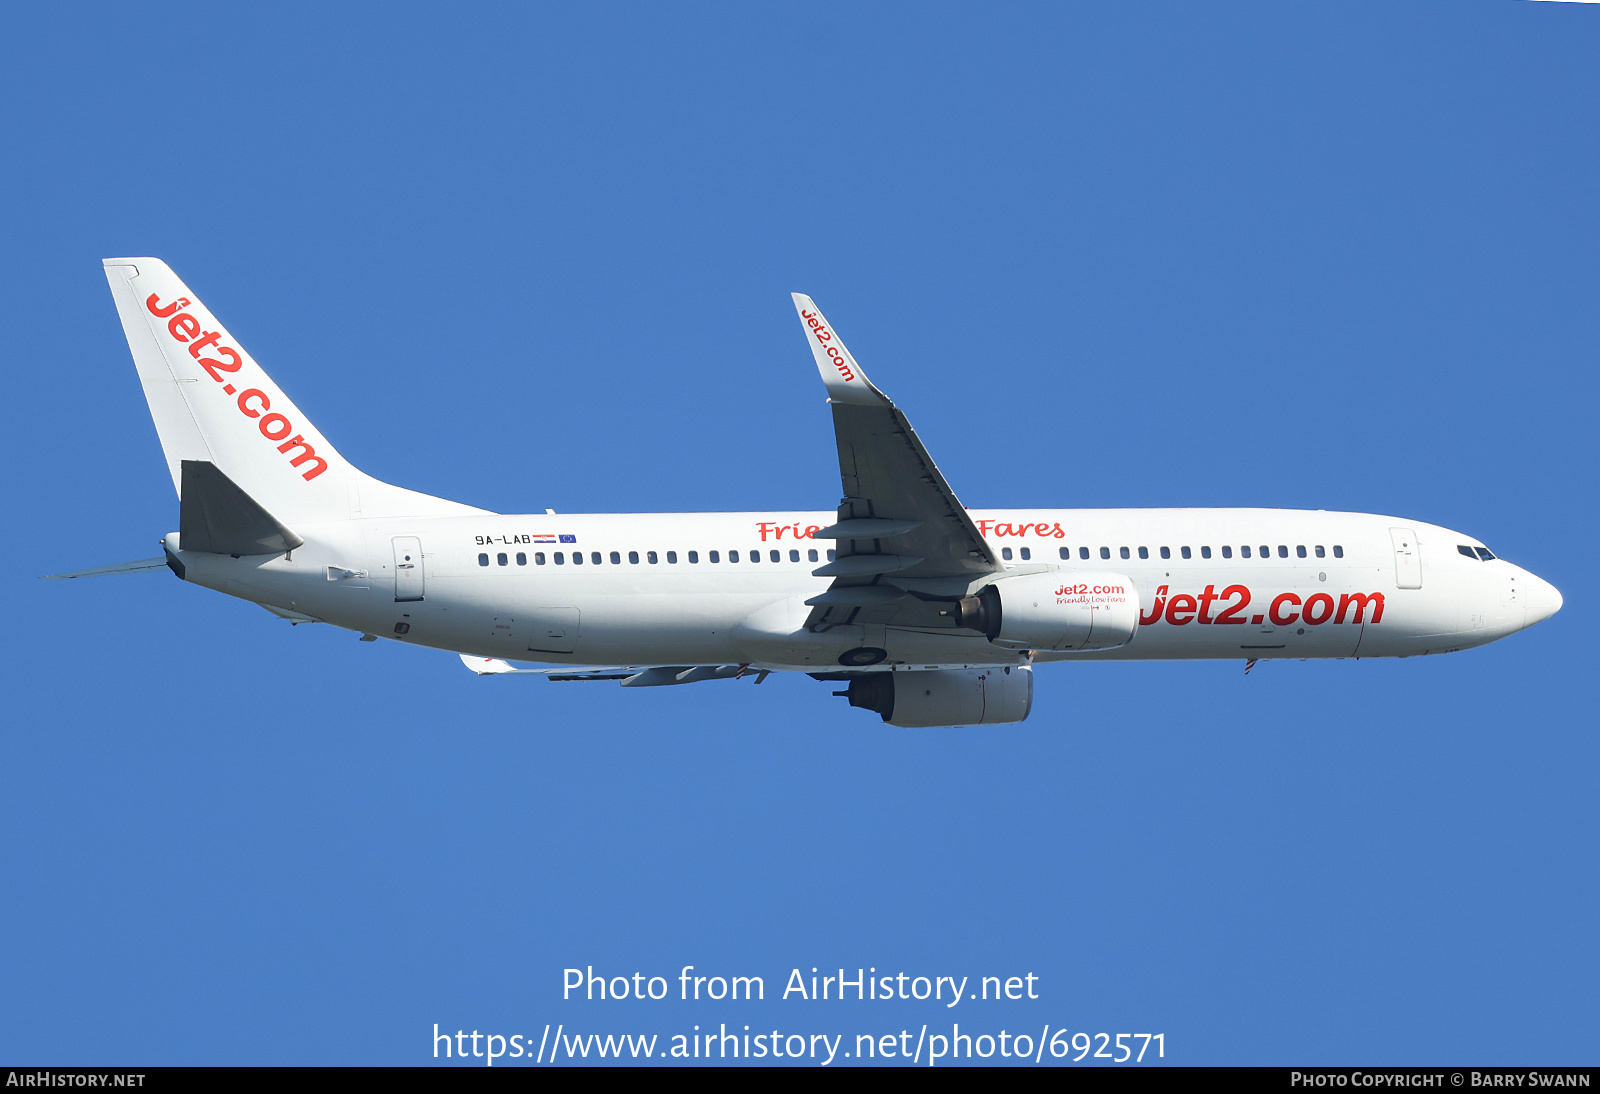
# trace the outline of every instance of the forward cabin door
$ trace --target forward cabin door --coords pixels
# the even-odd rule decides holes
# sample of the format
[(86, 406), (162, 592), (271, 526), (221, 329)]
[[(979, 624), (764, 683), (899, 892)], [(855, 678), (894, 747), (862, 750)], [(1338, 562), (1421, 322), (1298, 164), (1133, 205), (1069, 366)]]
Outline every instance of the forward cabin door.
[(422, 552), (419, 539), (415, 537), (394, 537), (392, 541), (395, 572), (395, 598), (396, 602), (424, 600), (425, 580)]
[(1395, 557), (1397, 587), (1401, 589), (1420, 589), (1422, 585), (1422, 575), (1420, 563), (1420, 555), (1414, 533), (1410, 528), (1391, 528), (1391, 534)]

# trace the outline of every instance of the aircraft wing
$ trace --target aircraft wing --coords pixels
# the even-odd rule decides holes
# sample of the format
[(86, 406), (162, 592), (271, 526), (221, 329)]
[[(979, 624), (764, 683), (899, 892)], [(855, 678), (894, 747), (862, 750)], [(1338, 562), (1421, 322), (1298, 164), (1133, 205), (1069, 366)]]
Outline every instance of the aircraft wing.
[(625, 687), (667, 686), (716, 679), (729, 679), (756, 674), (758, 684), (769, 674), (765, 670), (751, 669), (749, 665), (667, 666), (624, 666), (582, 667), (568, 666), (546, 669), (517, 669), (502, 659), (477, 657), (461, 653), (460, 659), (468, 669), (479, 675), (542, 675), (555, 682), (618, 680)]
[(828, 590), (808, 601), (814, 608), (807, 627), (855, 619), (860, 609), (892, 605), (907, 595), (897, 582), (920, 579), (971, 579), (1002, 570), (1002, 566), (920, 441), (905, 415), (869, 379), (809, 297), (798, 293), (792, 295), (831, 403), (843, 491), (836, 524), (816, 535), (837, 540), (836, 560), (813, 572), (836, 578)]

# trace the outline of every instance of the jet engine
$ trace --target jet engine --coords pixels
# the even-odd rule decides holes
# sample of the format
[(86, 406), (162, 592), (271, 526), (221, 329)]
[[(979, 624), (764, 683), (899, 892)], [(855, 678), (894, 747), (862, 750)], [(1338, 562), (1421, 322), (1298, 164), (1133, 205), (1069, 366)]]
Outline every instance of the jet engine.
[(959, 623), (963, 627), (983, 632), (993, 644), (1004, 648), (1062, 651), (1084, 651), (1116, 648), (1131, 642), (1139, 626), (1139, 599), (1134, 582), (1123, 574), (1089, 571), (1055, 572), (1004, 577), (959, 602)]
[(996, 724), (1022, 722), (1030, 713), (1033, 694), (1032, 668), (1024, 666), (996, 667), (982, 669), (875, 672), (851, 678), (848, 689), (834, 694), (848, 697), (851, 706), (866, 708), (880, 714), (884, 722), (900, 727), (919, 728)]

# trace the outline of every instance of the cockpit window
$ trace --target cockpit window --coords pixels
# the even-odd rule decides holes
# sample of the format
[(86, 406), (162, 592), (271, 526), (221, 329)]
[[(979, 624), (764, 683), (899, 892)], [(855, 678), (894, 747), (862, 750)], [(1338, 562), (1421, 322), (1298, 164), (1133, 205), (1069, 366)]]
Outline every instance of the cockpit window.
[(1458, 545), (1458, 552), (1469, 559), (1478, 560), (1478, 558), (1474, 548), (1468, 545)]
[(1492, 560), (1497, 557), (1485, 547), (1474, 547), (1467, 545), (1458, 545), (1458, 552), (1468, 558), (1476, 560), (1487, 561)]
[(1492, 560), (1497, 557), (1485, 547), (1475, 548), (1480, 559), (1484, 561)]

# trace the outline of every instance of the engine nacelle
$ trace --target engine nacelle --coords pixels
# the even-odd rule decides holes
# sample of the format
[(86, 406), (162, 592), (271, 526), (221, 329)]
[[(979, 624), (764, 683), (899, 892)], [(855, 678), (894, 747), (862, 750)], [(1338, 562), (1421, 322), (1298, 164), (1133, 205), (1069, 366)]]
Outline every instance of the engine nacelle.
[(1033, 673), (1027, 665), (979, 669), (876, 672), (852, 678), (847, 691), (834, 693), (847, 696), (851, 705), (878, 712), (887, 724), (915, 728), (997, 724), (1021, 722), (1030, 714), (1033, 694)]
[(1002, 578), (959, 602), (959, 625), (983, 632), (993, 644), (1004, 648), (1062, 651), (1084, 651), (1116, 648), (1131, 642), (1139, 627), (1139, 597), (1134, 583), (1124, 575), (1107, 572), (1078, 571), (1039, 573)]

